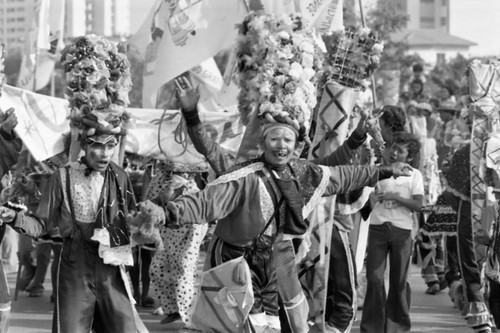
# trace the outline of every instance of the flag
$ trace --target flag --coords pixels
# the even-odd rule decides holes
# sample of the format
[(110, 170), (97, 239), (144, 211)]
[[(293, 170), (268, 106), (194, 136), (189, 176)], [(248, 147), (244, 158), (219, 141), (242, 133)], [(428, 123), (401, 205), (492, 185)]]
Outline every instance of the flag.
[(340, 29), (343, 25), (343, 21), (342, 8), (343, 0), (303, 0), (299, 1), (295, 0), (251, 0), (251, 2), (261, 2), (265, 12), (270, 13), (297, 13), (301, 14), (307, 26), (315, 28), (321, 35), (328, 34), (334, 30)]
[(15, 129), (16, 132), (36, 160), (41, 161), (56, 155), (64, 150), (64, 134), (69, 132), (69, 122), (67, 118), (69, 114), (68, 103), (65, 99), (55, 98), (38, 94), (6, 85), (0, 100), (0, 108), (6, 110), (11, 107), (15, 108), (15, 113), (18, 119), (18, 124)]
[(40, 90), (49, 83), (55, 65), (56, 55), (63, 47), (63, 38), (65, 7), (65, 0), (38, 0), (35, 6), (33, 21), (32, 26), (27, 35), (25, 48), (21, 63), (21, 67), (18, 80), (18, 87), (32, 91)]
[(198, 108), (200, 112), (214, 111), (229, 112), (234, 112), (238, 111), (237, 100), (239, 89), (233, 82), (228, 86), (225, 85), (223, 76), (221, 74), (213, 58), (211, 58), (192, 68), (189, 73), (194, 86), (197, 86), (200, 91), (200, 100), (198, 104)]
[[(5, 110), (14, 106), (18, 122), (15, 131), (36, 160), (43, 161), (64, 151), (64, 136), (70, 133), (69, 120), (69, 106), (67, 100), (35, 93), (6, 85), (0, 103), (0, 108)], [(126, 138), (126, 151), (144, 156), (148, 156), (159, 159), (191, 165), (208, 166), (203, 156), (196, 151), (187, 135), (185, 122), (179, 110), (168, 110), (129, 108), (130, 124)], [(205, 112), (199, 114), (202, 122), (213, 139), (229, 152), (235, 155), (241, 141), (244, 129), (240, 122), (238, 112)]]
[(158, 89), (164, 84), (213, 56), (219, 51), (233, 44), (237, 35), (237, 24), (240, 24), (247, 13), (247, 8), (243, 0), (174, 0), (169, 2), (158, 0), (140, 29), (129, 41), (130, 47), (140, 54), (145, 61), (143, 75), (143, 108), (155, 107)]

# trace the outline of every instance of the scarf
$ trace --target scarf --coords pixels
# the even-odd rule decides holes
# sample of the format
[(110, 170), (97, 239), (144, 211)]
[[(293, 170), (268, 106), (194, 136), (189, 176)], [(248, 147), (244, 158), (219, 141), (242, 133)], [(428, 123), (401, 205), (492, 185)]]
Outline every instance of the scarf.
[[(130, 244), (129, 233), (126, 222), (126, 216), (128, 212), (128, 208), (126, 202), (126, 192), (130, 191), (131, 185), (124, 172), (120, 172), (116, 164), (110, 163), (104, 174), (104, 180), (103, 187), (99, 201), (95, 225), (96, 228), (105, 228), (109, 232), (110, 238), (110, 247), (115, 247)], [(123, 189), (120, 184), (126, 184), (127, 188)]]
[[(262, 156), (262, 160), (268, 169), (270, 169), (272, 177), (276, 185), (283, 196), (285, 205), (285, 217), (283, 229), (283, 234), (302, 235), (307, 231), (308, 225), (308, 221), (303, 218), (302, 209), (304, 205), (304, 201), (301, 194), (301, 186), (295, 175), (293, 173), (291, 168), (288, 164), (276, 167), (271, 165)], [(284, 177), (278, 178), (273, 171), (282, 172)]]

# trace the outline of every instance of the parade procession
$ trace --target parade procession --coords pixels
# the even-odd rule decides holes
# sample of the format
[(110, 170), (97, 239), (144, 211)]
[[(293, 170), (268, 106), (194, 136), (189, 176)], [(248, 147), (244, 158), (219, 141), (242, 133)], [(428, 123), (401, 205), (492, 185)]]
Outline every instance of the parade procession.
[(0, 332), (107, 333), (166, 332), (303, 333), (496, 332), (500, 327), (500, 37), (500, 25), (488, 13), (500, 13), (498, 0), (0, 0), (0, 315)]

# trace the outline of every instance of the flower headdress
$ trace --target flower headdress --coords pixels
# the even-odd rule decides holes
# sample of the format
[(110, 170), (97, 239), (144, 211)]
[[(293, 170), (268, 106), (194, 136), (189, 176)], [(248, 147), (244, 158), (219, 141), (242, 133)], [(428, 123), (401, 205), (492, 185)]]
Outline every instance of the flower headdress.
[(132, 86), (129, 61), (122, 46), (118, 46), (104, 38), (93, 34), (77, 38), (62, 50), (61, 61), (65, 71), (67, 84), (66, 93), (69, 98), (71, 126), (78, 128), (84, 137), (88, 136), (104, 134), (124, 135), (126, 132), (121, 123), (127, 120), (128, 116), (125, 110), (129, 102), (128, 94)]
[(326, 82), (332, 80), (348, 87), (361, 89), (364, 90), (370, 83), (369, 79), (375, 70), (379, 65), (381, 56), (383, 49), (383, 44), (371, 30), (367, 28), (361, 28), (348, 27), (332, 33), (332, 35), (325, 37), (325, 43), (327, 52), (324, 76), (322, 81)]
[(271, 123), (275, 122), (287, 124), (294, 128), (299, 133), (299, 139), (306, 138), (312, 111), (317, 102), (316, 93), (317, 72), (321, 67), (321, 54), (314, 43), (312, 34), (305, 30), (300, 16), (276, 15), (269, 15), (261, 13), (252, 13), (244, 21), (240, 27), (240, 33), (237, 46), (240, 92), (238, 98), (244, 124), (248, 122), (248, 118), (253, 109), (258, 106), (258, 115), (264, 122)]

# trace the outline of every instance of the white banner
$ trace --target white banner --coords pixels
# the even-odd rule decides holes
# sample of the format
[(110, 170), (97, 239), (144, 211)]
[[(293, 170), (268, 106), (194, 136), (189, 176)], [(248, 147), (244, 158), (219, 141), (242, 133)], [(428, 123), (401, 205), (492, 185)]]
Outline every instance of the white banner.
[(145, 61), (144, 67), (143, 108), (155, 107), (158, 90), (162, 85), (195, 66), (212, 57), (219, 51), (233, 44), (237, 35), (236, 25), (241, 23), (247, 12), (246, 6), (242, 0), (229, 1), (225, 0), (176, 0), (168, 2), (158, 0), (143, 25), (139, 30), (129, 41), (131, 48), (142, 56)]
[[(64, 135), (70, 132), (68, 117), (69, 113), (68, 103), (65, 99), (55, 98), (6, 85), (0, 100), (0, 108), (5, 110), (13, 106), (19, 122), (16, 131), (36, 160), (41, 161), (51, 157), (63, 151), (63, 143)], [(166, 110), (129, 108), (128, 111), (131, 116), (130, 127), (127, 137), (126, 151), (159, 159), (167, 159), (174, 162), (192, 165), (207, 165), (203, 157), (197, 153), (187, 135), (186, 126), (180, 111), (174, 110)], [(240, 143), (244, 129), (239, 120), (239, 112), (202, 112), (199, 116), (212, 138), (231, 153), (235, 155)]]

